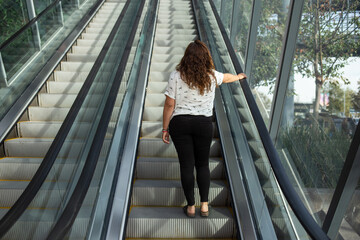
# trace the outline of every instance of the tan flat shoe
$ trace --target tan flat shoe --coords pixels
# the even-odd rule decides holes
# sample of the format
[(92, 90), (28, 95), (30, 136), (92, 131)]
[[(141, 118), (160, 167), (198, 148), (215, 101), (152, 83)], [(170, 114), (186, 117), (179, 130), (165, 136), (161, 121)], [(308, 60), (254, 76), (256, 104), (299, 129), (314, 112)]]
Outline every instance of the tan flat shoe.
[(203, 217), (209, 217), (210, 213), (210, 206), (208, 206), (208, 211), (204, 212), (200, 210), (200, 216)]
[(195, 218), (195, 213), (191, 214), (193, 213), (189, 213), (187, 209), (188, 209), (188, 205), (184, 206), (183, 209), (184, 213), (188, 216), (187, 217), (191, 218)]

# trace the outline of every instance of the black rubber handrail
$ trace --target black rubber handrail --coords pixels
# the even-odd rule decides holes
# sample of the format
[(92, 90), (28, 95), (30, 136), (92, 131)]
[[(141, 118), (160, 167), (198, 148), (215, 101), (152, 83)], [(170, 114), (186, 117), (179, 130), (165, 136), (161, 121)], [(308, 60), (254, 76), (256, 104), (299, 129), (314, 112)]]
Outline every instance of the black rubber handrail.
[[(69, 200), (64, 210), (53, 228), (47, 238), (48, 240), (63, 239), (72, 226), (72, 225), (76, 218), (78, 213), (81, 208), (89, 187), (96, 168), (107, 130), (111, 117), (120, 86), (125, 70), (135, 36), (137, 31), (137, 27), (140, 21), (145, 2), (145, 0), (142, 0), (138, 9), (134, 23), (130, 34), (123, 53), (120, 64), (116, 72), (112, 86), (108, 97), (96, 131), (95, 137), (91, 145), (91, 150), (88, 155), (79, 179)], [(117, 30), (114, 26), (113, 30)]]
[(9, 38), (0, 45), (0, 52), (4, 48), (20, 35), (29, 28), (42, 16), (51, 10), (60, 0), (56, 0), (48, 6), (40, 13), (35, 17), (28, 22), (21, 28), (16, 32)]
[[(269, 133), (264, 122), (250, 88), (246, 79), (243, 79), (239, 81), (244, 93), (247, 102), (257, 129), (261, 138), (263, 145), (276, 177), (281, 189), (295, 214), (302, 225), (309, 235), (314, 239), (325, 240), (330, 238), (326, 234), (316, 222), (306, 208), (293, 187), (290, 180), (287, 175), (272, 141)], [(209, 0), (213, 12), (218, 24), (220, 30), (236, 72), (240, 73), (243, 72), (238, 59), (229, 39), (225, 29), (218, 14), (215, 6), (212, 0)]]
[(111, 32), (84, 83), (58, 132), (43, 160), (32, 179), (22, 194), (14, 204), (0, 221), (0, 238), (5, 235), (8, 230), (13, 226), (32, 201), (38, 192), (49, 173), (75, 120), (94, 80), (96, 75), (99, 70), (113, 40), (117, 31), (113, 30), (118, 28), (122, 20), (129, 5), (130, 0), (128, 0), (116, 22), (112, 32)]

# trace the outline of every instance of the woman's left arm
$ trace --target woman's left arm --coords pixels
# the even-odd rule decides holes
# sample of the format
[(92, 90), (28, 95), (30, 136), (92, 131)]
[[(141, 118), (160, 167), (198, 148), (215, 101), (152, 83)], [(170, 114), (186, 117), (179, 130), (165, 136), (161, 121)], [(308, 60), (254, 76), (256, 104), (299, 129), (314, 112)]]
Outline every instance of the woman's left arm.
[(169, 98), (171, 97), (166, 96), (163, 112), (163, 123), (162, 138), (163, 142), (168, 144), (170, 143), (169, 138), (169, 134), (168, 130), (170, 119), (174, 110), (175, 106), (175, 99)]

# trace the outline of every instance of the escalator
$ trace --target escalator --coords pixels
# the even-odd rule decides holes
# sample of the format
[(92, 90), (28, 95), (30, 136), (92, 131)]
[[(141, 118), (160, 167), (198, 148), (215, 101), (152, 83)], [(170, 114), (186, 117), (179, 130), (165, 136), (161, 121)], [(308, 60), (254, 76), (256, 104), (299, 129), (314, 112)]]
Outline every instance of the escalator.
[[(235, 239), (305, 239), (309, 238), (290, 210), (275, 178), (259, 133), (248, 104), (248, 98), (238, 83), (217, 89), (215, 106), (214, 133), (210, 155), (211, 180), (209, 202), (213, 208), (209, 218), (201, 218), (197, 207), (196, 219), (188, 219), (181, 210), (185, 202), (181, 187), (179, 166), (174, 146), (165, 144), (161, 141), (162, 114), (165, 97), (164, 92), (170, 74), (179, 62), (188, 43), (198, 38), (207, 43), (211, 51), (217, 70), (224, 72), (234, 72), (239, 71), (224, 40), (216, 15), (208, 1), (169, 0), (117, 1), (106, 1), (66, 57), (60, 64), (27, 111), (29, 121), (20, 121), (17, 125), (18, 138), (7, 139), (4, 143), (6, 156), (0, 160), (1, 196), (0, 219), (5, 215), (24, 190), (44, 159), (48, 159), (53, 149), (60, 148), (51, 144), (57, 142), (62, 129), (71, 124), (70, 138), (60, 143), (64, 150), (56, 152), (55, 160), (44, 183), (25, 213), (2, 239), (25, 239), (21, 227), (27, 232), (28, 239), (108, 239), (113, 238), (144, 239), (200, 238)], [(95, 81), (86, 95), (89, 99), (79, 111), (79, 119), (70, 121), (69, 117), (92, 76)], [(97, 67), (104, 72), (98, 75), (92, 74), (102, 55), (104, 64)], [(114, 24), (124, 32), (120, 34), (114, 32)], [(110, 38), (115, 39), (112, 48), (106, 44)], [(121, 61), (113, 56), (117, 50), (121, 56)], [(199, 206), (199, 197), (196, 190), (196, 206)], [(109, 51), (109, 58), (104, 57), (103, 51)], [(102, 111), (94, 109), (96, 104), (101, 106)], [(30, 221), (37, 214), (37, 221)], [(108, 83), (104, 82), (108, 77), (112, 80)], [(76, 195), (84, 195), (80, 201)]]
[[(190, 220), (183, 214), (182, 207), (186, 202), (181, 187), (179, 166), (176, 151), (173, 144), (168, 145), (163, 143), (161, 138), (162, 120), (162, 114), (165, 97), (164, 92), (170, 74), (180, 61), (189, 42), (199, 38), (190, 0), (161, 0), (159, 4), (159, 13), (157, 19), (156, 30), (143, 117), (138, 152), (138, 156), (133, 187), (132, 204), (128, 222), (127, 238), (236, 238), (235, 224), (230, 208), (230, 197), (224, 174), (224, 166), (221, 154), (221, 148), (219, 138), (216, 133), (211, 145), (210, 160), (211, 182), (209, 200), (209, 204), (213, 206), (210, 218), (200, 218), (198, 211), (197, 218)], [(196, 206), (201, 204), (197, 193)]]
[[(126, 1), (121, 0), (117, 1), (105, 1), (96, 14), (47, 81), (28, 108), (20, 121), (16, 125), (17, 137), (9, 138), (3, 142), (4, 156), (0, 160), (0, 220), (19, 198), (37, 171), (44, 158), (85, 81), (116, 22), (122, 12)], [(43, 239), (44, 235), (53, 224), (54, 216), (58, 215), (57, 208), (62, 205), (74, 174), (74, 170), (78, 164), (71, 154), (63, 155), (70, 161), (61, 160), (54, 164), (54, 170), (47, 177), (41, 189), (31, 203), (21, 219), (16, 224), (2, 239), (25, 239), (24, 232), (29, 232), (28, 239)], [(85, 236), (84, 226), (89, 220), (91, 212), (81, 211), (79, 219), (75, 221), (72, 236)], [(83, 123), (80, 131), (88, 131), (91, 123)], [(93, 195), (98, 189), (92, 185), (88, 195)], [(134, 47), (128, 61), (132, 62), (134, 55)], [(102, 174), (98, 172), (93, 176), (98, 179)], [(118, 101), (116, 107), (118, 108), (122, 102)], [(38, 216), (41, 220), (32, 220)], [(94, 96), (100, 100), (99, 96)], [(23, 233), (20, 229), (25, 229)]]

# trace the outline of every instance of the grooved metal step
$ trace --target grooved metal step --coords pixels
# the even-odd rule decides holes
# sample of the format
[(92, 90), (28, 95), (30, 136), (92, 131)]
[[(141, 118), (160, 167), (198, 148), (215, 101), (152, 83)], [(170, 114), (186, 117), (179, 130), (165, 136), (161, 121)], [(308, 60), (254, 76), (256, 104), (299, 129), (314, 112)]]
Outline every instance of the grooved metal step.
[[(20, 239), (24, 239), (24, 230), (32, 233), (31, 239), (46, 239), (49, 230), (50, 230), (54, 223), (55, 216), (57, 216), (57, 209), (27, 209), (22, 216), (12, 228), (11, 228), (9, 232), (4, 235), (3, 239), (15, 240)], [(83, 208), (79, 212), (75, 221), (72, 228), (72, 236), (76, 239), (85, 238), (87, 230), (87, 226), (91, 213), (90, 209)], [(0, 209), (0, 219), (6, 214), (7, 210), (8, 209)], [(42, 216), (40, 221), (40, 223), (38, 219), (34, 220), (33, 216)]]
[(191, 219), (185, 216), (181, 208), (177, 207), (132, 207), (130, 213), (127, 228), (127, 237), (130, 238), (231, 238), (235, 237), (234, 222), (230, 211), (226, 208), (213, 208), (209, 218), (201, 218), (198, 211), (196, 214), (196, 218)]
[[(142, 206), (146, 205), (151, 206), (181, 206), (186, 205), (185, 197), (179, 180), (148, 180), (139, 179), (134, 182), (132, 204)], [(212, 180), (210, 184), (209, 200), (209, 204), (213, 206), (223, 206), (227, 205), (229, 198), (229, 193), (226, 186), (224, 182), (220, 180)], [(195, 203), (198, 207), (200, 204), (200, 200), (198, 196), (198, 190), (195, 185), (196, 198), (195, 196)]]
[[(45, 182), (29, 206), (29, 208), (41, 208), (48, 209), (55, 208), (61, 205), (66, 193), (68, 182), (57, 182)], [(0, 201), (0, 208), (9, 208), (13, 205), (23, 192), (30, 181), (0, 181), (0, 194), (3, 196)], [(90, 187), (87, 193), (88, 197), (85, 199), (84, 206), (93, 204), (93, 201), (88, 199), (94, 199), (97, 194), (98, 188), (94, 187)]]
[[(139, 157), (137, 163), (135, 177), (141, 179), (180, 179), (179, 162), (177, 158), (171, 158), (149, 157)], [(224, 178), (224, 169), (223, 161), (219, 158), (210, 158), (209, 165), (210, 171), (210, 175), (211, 179), (220, 179)]]
[[(160, 157), (177, 157), (177, 154), (174, 146), (172, 142), (169, 144), (164, 144), (162, 140), (158, 138), (141, 138), (139, 144), (138, 150), (138, 154), (141, 156), (151, 157), (155, 156)], [(217, 157), (221, 156), (221, 148), (220, 141), (217, 139), (213, 139), (210, 149), (210, 157)]]
[[(55, 138), (56, 135), (62, 124), (62, 122), (60, 121), (52, 121), (54, 122), (49, 121), (45, 122), (46, 121), (24, 121), (22, 122), (18, 122), (18, 133), (20, 137), (25, 138)], [(82, 123), (78, 128), (77, 132), (78, 132), (80, 136), (84, 136), (89, 131), (90, 127), (90, 123)], [(111, 122), (110, 121), (109, 126), (110, 129), (114, 129), (116, 124), (114, 123), (116, 122)], [(106, 137), (112, 137), (112, 135), (108, 134), (110, 135), (106, 135)]]

